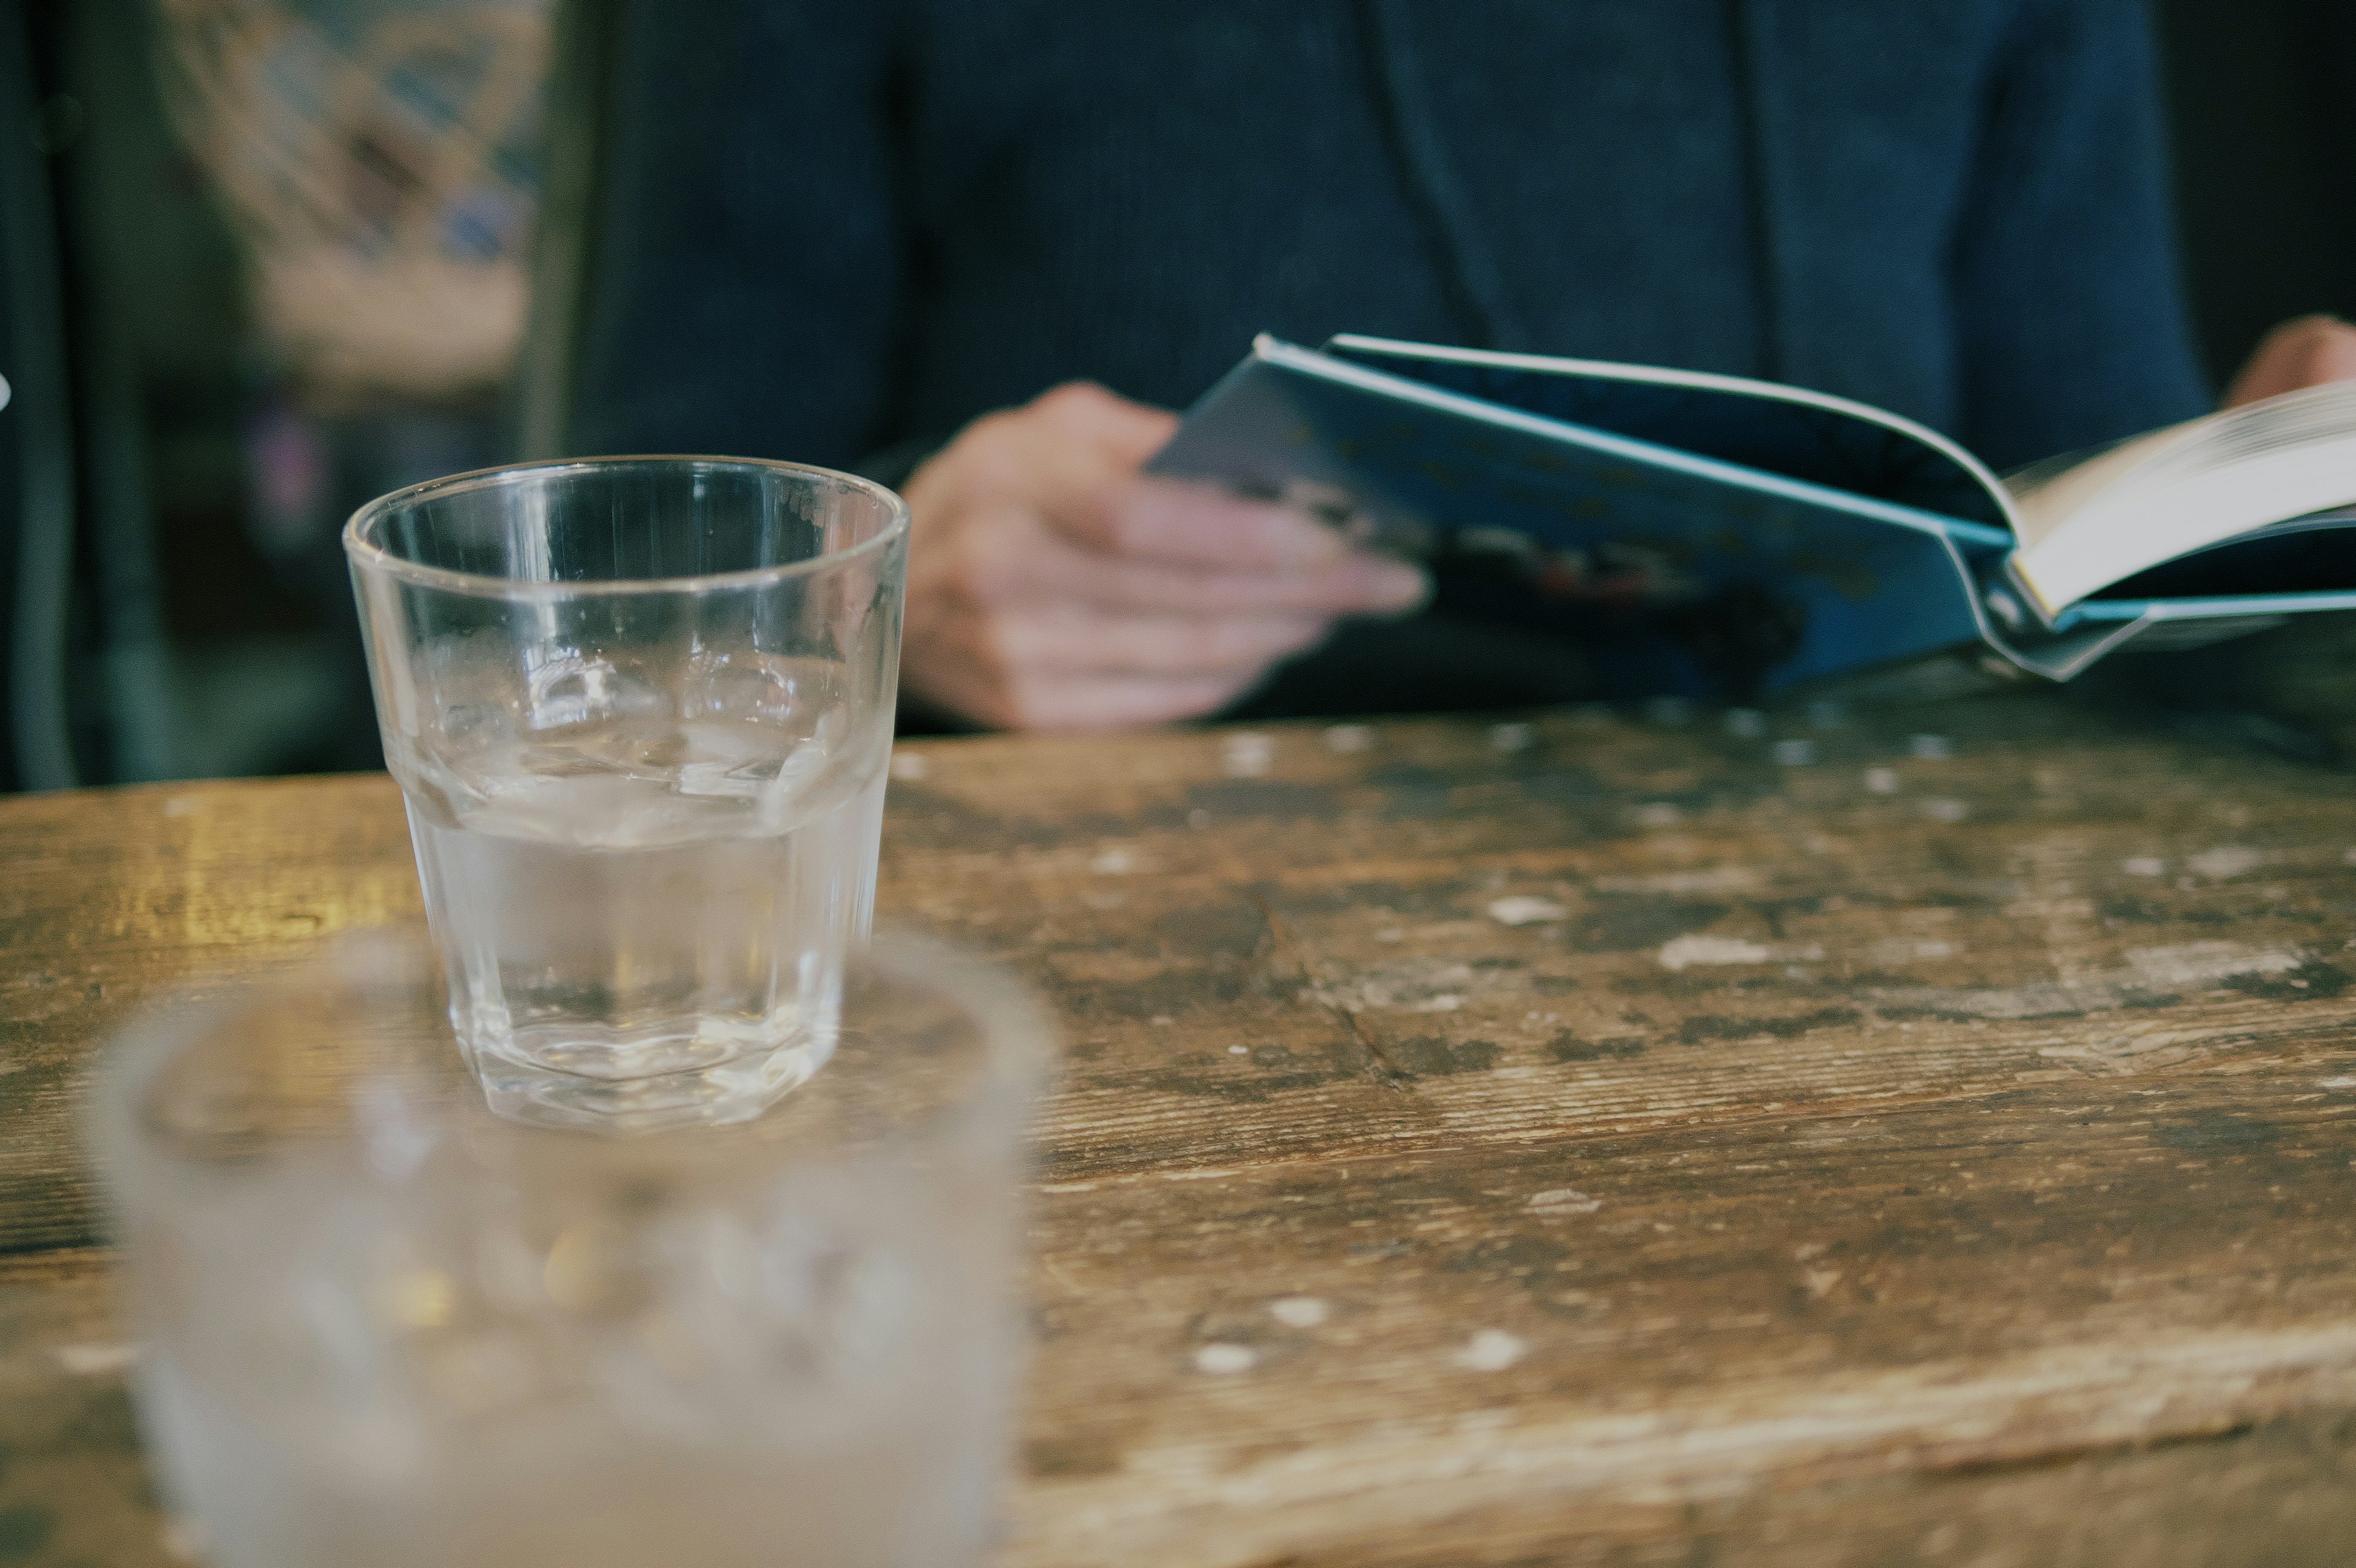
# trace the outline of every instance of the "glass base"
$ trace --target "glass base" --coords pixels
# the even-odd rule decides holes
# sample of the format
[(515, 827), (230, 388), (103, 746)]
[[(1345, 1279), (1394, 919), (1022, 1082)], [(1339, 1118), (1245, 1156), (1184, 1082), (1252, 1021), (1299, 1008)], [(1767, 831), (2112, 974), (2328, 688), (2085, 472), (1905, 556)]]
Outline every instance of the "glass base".
[(833, 1028), (796, 1028), (778, 1040), (746, 1029), (738, 1020), (718, 1029), (712, 1020), (685, 1019), (619, 1036), (594, 1026), (537, 1026), (530, 1029), (498, 1033), (474, 1029), (454, 1010), (453, 1023), (462, 1054), (495, 1115), (530, 1125), (628, 1133), (737, 1123), (756, 1117), (809, 1078), (834, 1053)]

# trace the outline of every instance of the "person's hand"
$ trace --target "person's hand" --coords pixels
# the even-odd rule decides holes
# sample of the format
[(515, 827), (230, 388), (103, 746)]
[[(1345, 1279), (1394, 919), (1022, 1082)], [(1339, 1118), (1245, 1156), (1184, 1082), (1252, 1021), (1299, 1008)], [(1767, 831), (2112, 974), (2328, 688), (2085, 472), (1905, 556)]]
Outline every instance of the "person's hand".
[(1177, 427), (1175, 415), (1125, 400), (1094, 385), (1070, 383), (1024, 406), (979, 419), (911, 476), (905, 492), (914, 516), (903, 658), (904, 681), (916, 698), (990, 727), (1077, 729), (1162, 722), (1210, 714), (1251, 687), (1280, 659), (1315, 645), (1343, 615), (1403, 612), (1422, 601), (1428, 585), (1417, 568), (1353, 549), (1335, 529), (1283, 507), (1239, 499), (1205, 486), (1143, 477), (1139, 469)]
[(2356, 325), (2319, 314), (2285, 322), (2269, 332), (2232, 382), (2222, 405), (2230, 409), (2278, 394), (2335, 381), (2356, 379)]

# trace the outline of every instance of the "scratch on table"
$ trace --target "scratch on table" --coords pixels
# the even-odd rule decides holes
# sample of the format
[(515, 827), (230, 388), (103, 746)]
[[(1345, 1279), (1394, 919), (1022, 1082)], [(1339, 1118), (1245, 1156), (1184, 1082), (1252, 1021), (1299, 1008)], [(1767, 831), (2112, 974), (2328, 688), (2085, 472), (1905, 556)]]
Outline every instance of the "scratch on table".
[(1687, 933), (1672, 939), (1661, 947), (1656, 958), (1663, 967), (1680, 972), (1692, 966), (1740, 965), (1794, 960), (1815, 961), (1826, 956), (1820, 944), (1762, 944), (1740, 938), (1706, 933)]
[(2265, 864), (2270, 858), (2254, 849), (2241, 847), (2220, 847), (2190, 855), (2186, 861), (2188, 869), (2201, 876), (2214, 880), (2231, 879)]
[(1599, 891), (1693, 894), (1749, 891), (1757, 888), (1762, 880), (1757, 871), (1748, 866), (1728, 865), (1699, 869), (1622, 877), (1599, 877), (1590, 884)]
[(2059, 980), (2039, 981), (2013, 987), (1879, 988), (1866, 993), (1870, 1001), (1886, 1013), (1916, 1009), (1932, 1013), (2012, 1020), (2119, 1009), (2150, 997), (2156, 989), (2208, 989), (2242, 976), (2279, 974), (2298, 970), (2307, 960), (2296, 948), (2254, 947), (2215, 940), (2182, 944), (2129, 950), (2126, 966)]
[(84, 1343), (56, 1347), (52, 1353), (59, 1366), (69, 1374), (82, 1377), (101, 1377), (120, 1374), (137, 1358), (137, 1346), (130, 1343)]

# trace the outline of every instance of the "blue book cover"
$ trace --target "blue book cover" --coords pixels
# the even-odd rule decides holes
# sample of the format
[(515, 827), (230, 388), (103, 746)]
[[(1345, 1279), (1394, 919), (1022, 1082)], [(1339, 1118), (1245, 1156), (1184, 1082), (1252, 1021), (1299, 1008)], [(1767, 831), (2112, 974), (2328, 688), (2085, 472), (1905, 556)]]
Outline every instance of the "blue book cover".
[[(1212, 482), (1320, 510), (1410, 553), (1443, 541), (1521, 550), (1536, 570), (1593, 573), (1636, 562), (1665, 592), (1699, 599), (1739, 585), (1771, 593), (1795, 633), (1759, 688), (1766, 691), (1962, 649), (2000, 670), (2062, 679), (2126, 645), (2183, 645), (2244, 634), (2304, 611), (2356, 609), (2356, 512), (2297, 510), (2056, 605), (2048, 586), (2023, 573), (2023, 539), (2057, 527), (1962, 447), (1923, 426), (1865, 405), (1799, 389), (1698, 372), (1446, 348), (1345, 336), (1315, 351), (1262, 337), (1242, 363), (1194, 405), (1149, 472)], [(2320, 400), (2309, 421), (2356, 436), (2351, 396)], [(2028, 475), (2031, 486), (2059, 477), (2091, 494), (2094, 462)], [(2217, 443), (2161, 452), (2180, 469)], [(2147, 475), (2154, 463), (2110, 464)]]

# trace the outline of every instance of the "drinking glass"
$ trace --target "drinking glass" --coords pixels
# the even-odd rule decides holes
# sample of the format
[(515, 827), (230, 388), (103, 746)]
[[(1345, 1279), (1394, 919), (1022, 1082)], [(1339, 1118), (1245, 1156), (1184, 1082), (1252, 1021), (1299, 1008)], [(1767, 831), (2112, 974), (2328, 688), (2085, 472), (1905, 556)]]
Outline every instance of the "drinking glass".
[(852, 476), (772, 462), (654, 457), (553, 463), (460, 475), (400, 491), (361, 508), (345, 530), (388, 764), (404, 792), (428, 915), (449, 976), (451, 1027), (491, 1106), (516, 1119), (629, 1130), (755, 1116), (821, 1066), (832, 1048), (845, 955), (868, 931), (894, 707), (908, 513), (892, 492)]
[(120, 1245), (122, 1297), (143, 1349), (133, 1378), (139, 1419), (166, 1504), (193, 1526), (214, 1568), (638, 1568), (652, 1563), (689, 1568), (946, 1568), (976, 1561), (991, 1534), (1022, 1357), (1020, 1253), (1023, 1123), (1053, 1043), (1039, 1011), (1002, 976), (937, 945), (884, 936), (849, 965), (836, 1058), (798, 1092), (755, 1121), (614, 1138), (494, 1116), (448, 1044), (435, 963), (422, 936), (348, 944), (313, 965), (153, 1012), (116, 1042), (91, 1102), (90, 1128)]

